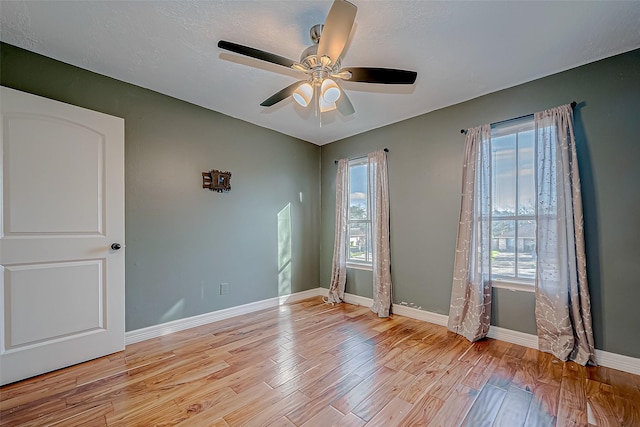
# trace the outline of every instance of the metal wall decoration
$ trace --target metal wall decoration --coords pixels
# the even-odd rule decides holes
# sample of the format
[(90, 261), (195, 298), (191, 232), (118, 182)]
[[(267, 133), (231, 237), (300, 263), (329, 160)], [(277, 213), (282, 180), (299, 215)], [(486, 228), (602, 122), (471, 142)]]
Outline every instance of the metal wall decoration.
[(230, 191), (231, 187), (230, 182), (231, 176), (231, 172), (215, 170), (210, 170), (212, 171), (202, 173), (203, 181), (203, 188), (210, 189), (211, 191), (222, 192)]

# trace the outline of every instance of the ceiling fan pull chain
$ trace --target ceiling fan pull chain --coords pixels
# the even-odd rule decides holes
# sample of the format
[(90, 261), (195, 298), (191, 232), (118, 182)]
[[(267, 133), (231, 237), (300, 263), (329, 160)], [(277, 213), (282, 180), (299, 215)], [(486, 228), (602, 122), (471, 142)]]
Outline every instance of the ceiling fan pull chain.
[(315, 110), (315, 114), (317, 117), (321, 117), (320, 110), (320, 95), (319, 86), (315, 80), (313, 82), (314, 95), (313, 100)]

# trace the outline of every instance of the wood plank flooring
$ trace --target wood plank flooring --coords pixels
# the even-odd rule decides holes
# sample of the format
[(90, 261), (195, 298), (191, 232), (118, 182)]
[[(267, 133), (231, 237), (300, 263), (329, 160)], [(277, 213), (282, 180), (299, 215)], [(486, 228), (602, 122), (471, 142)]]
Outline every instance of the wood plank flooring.
[(490, 339), (472, 344), (442, 327), (399, 316), (381, 320), (367, 308), (344, 304), (332, 306), (323, 304), (319, 297), (203, 326), (128, 346), (125, 351), (0, 388), (0, 426), (248, 426), (500, 426), (640, 426), (640, 377), (606, 368), (563, 363), (549, 355), (520, 346)]

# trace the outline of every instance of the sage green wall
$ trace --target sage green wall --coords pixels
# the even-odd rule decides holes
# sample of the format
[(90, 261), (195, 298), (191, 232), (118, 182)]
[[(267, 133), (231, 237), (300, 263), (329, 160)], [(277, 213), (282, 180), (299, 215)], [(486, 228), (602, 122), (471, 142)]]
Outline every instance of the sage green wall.
[[(321, 283), (327, 287), (330, 281), (334, 226), (336, 159), (354, 156), (387, 147), (390, 185), (393, 302), (414, 304), (424, 310), (445, 314), (449, 311), (455, 242), (459, 217), (464, 138), (460, 129), (517, 117), (573, 101), (580, 103), (575, 110), (576, 139), (582, 185), (589, 277), (596, 348), (633, 357), (640, 357), (640, 341), (637, 329), (640, 324), (640, 225), (639, 221), (640, 201), (640, 49), (478, 98), (333, 143), (322, 147), (322, 190)], [(535, 334), (534, 294), (500, 289), (494, 289), (493, 323), (504, 328)], [(350, 271), (346, 292), (371, 297), (371, 272)]]
[[(282, 292), (296, 292), (317, 287), (319, 280), (319, 246), (320, 148), (316, 146), (170, 97), (59, 62), (3, 43), (0, 47), (0, 81), (2, 85), (120, 117), (125, 119), (126, 245), (126, 328), (130, 330), (277, 296)], [(202, 189), (201, 172), (212, 169), (232, 171), (232, 192), (221, 194)], [(291, 236), (291, 258), (286, 251), (277, 252), (280, 238), (282, 248), (288, 240)], [(221, 282), (230, 283), (228, 295), (218, 295)]]

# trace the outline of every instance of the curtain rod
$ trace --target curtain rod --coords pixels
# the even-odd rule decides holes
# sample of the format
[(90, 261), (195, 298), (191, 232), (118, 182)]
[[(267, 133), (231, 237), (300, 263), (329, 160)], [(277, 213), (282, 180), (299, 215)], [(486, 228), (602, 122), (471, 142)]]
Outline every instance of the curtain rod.
[[(516, 120), (527, 117), (532, 115), (533, 114), (529, 114), (521, 116), (514, 118), (508, 119), (492, 123), (490, 124), (493, 125), (504, 123), (509, 121)], [(577, 101), (572, 101), (570, 104), (573, 109), (577, 105)], [(461, 128), (460, 133), (465, 134), (467, 133), (467, 129), (462, 129)]]
[[(352, 160), (364, 157), (366, 157), (366, 153), (365, 155), (356, 156), (348, 158), (347, 160)], [(385, 148), (382, 150), (388, 153), (389, 151), (389, 149), (387, 148)], [(334, 163), (337, 164), (338, 162), (338, 160), (334, 160)]]

